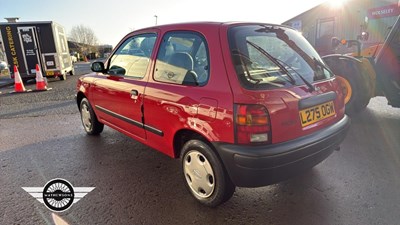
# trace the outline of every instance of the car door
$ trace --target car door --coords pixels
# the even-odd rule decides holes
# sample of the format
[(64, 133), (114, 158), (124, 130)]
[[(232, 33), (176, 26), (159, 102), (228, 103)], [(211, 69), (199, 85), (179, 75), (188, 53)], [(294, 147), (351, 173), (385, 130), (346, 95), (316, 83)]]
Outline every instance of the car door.
[(151, 54), (153, 50), (156, 38), (156, 33), (146, 33), (132, 36), (124, 40), (108, 61), (106, 72), (95, 81), (94, 94), (96, 110), (100, 112), (99, 116), (107, 122), (112, 127), (130, 136), (134, 136), (144, 139), (146, 138), (144, 127), (143, 110), (143, 100), (144, 92), (147, 82), (147, 72), (150, 65)]
[[(173, 30), (165, 33), (160, 41), (160, 45), (155, 60), (153, 75), (146, 88), (146, 95), (144, 101), (145, 111), (144, 111), (147, 142), (152, 147), (159, 149), (166, 154), (174, 157), (173, 146), (176, 132), (183, 129), (187, 129), (195, 131), (213, 140), (225, 134), (218, 135), (220, 130), (214, 129), (211, 123), (224, 124), (221, 120), (216, 118), (219, 105), (224, 105), (232, 101), (227, 94), (223, 100), (221, 100), (223, 94), (230, 92), (230, 88), (227, 84), (227, 80), (223, 78), (223, 66), (215, 66), (215, 74), (219, 74), (221, 82), (214, 82), (209, 86), (210, 70), (210, 64), (209, 49), (207, 40), (202, 33), (188, 30), (178, 31)], [(218, 49), (218, 35), (209, 41), (214, 44), (214, 48)], [(199, 31), (214, 35), (217, 30), (208, 30), (204, 29)], [(222, 63), (217, 58), (216, 62)], [(223, 133), (229, 133), (223, 130)]]
[(382, 48), (375, 59), (375, 66), (377, 74), (377, 81), (383, 91), (389, 102), (392, 106), (400, 106), (400, 15), (387, 37), (384, 43)]

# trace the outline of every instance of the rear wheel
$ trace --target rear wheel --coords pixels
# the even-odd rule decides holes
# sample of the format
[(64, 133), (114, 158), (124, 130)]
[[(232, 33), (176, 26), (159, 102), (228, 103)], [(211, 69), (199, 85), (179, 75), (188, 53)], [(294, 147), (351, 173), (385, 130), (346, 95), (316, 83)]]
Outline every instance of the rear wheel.
[(219, 205), (230, 199), (235, 191), (235, 187), (225, 170), (219, 158), (209, 145), (200, 140), (189, 140), (183, 147), (181, 152), (182, 170), (186, 186), (192, 195), (201, 203), (207, 206), (214, 207)]
[(65, 72), (64, 75), (63, 73), (61, 77), (60, 75), (60, 80), (66, 80), (67, 78), (67, 76)]
[(89, 102), (86, 98), (83, 98), (80, 104), (80, 108), (81, 118), (82, 124), (87, 134), (91, 135), (95, 135), (99, 134), (103, 131), (104, 125), (98, 121), (96, 116)]

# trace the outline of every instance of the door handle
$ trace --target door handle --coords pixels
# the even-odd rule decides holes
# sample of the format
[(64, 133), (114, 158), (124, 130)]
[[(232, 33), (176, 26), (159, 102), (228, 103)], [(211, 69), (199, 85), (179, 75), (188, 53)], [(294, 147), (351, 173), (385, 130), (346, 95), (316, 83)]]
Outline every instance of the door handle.
[(139, 93), (137, 90), (131, 90), (130, 94), (131, 98), (131, 99), (136, 100), (138, 99)]

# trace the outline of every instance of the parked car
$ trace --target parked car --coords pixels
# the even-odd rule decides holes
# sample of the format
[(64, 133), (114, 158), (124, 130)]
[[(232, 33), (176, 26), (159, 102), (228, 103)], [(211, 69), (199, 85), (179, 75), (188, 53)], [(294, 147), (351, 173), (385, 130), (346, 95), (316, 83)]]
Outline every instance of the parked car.
[(0, 78), (5, 77), (10, 78), (10, 74), (9, 69), (7, 62), (3, 61), (0, 61)]
[(7, 63), (4, 61), (0, 61), (0, 70), (7, 69), (8, 67)]
[(88, 135), (101, 134), (104, 124), (174, 158), (180, 158), (184, 183), (195, 199), (208, 206), (216, 206), (230, 199), (237, 187), (259, 187), (276, 183), (308, 170), (318, 164), (338, 149), (350, 125), (350, 120), (344, 113), (344, 99), (339, 82), (309, 43), (295, 30), (279, 25), (252, 23), (188, 23), (152, 27), (135, 31), (125, 36), (105, 62), (93, 62), (92, 67), (93, 73), (81, 77), (77, 83), (77, 101), (83, 126)]

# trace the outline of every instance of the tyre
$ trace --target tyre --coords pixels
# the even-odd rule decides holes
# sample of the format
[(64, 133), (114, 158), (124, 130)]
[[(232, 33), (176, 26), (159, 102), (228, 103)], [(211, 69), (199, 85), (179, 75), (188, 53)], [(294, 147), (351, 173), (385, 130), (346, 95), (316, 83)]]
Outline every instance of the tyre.
[(324, 58), (325, 62), (329, 65), (330, 68), (339, 79), (345, 96), (345, 108), (346, 112), (349, 116), (353, 116), (366, 108), (371, 98), (370, 94), (370, 90), (368, 90), (368, 80), (364, 80), (366, 79), (359, 68), (361, 66), (360, 62), (347, 59), (329, 58)]
[(64, 75), (63, 73), (61, 77), (60, 75), (60, 80), (66, 80), (67, 78), (67, 76), (65, 72)]
[(80, 104), (80, 111), (82, 124), (87, 134), (91, 135), (95, 135), (99, 134), (103, 131), (104, 125), (98, 121), (96, 116), (89, 102), (86, 98), (83, 98)]
[(186, 142), (181, 151), (181, 162), (184, 181), (187, 188), (194, 198), (204, 205), (211, 207), (215, 207), (225, 202), (231, 198), (235, 190), (235, 186), (230, 179), (223, 166), (219, 158), (209, 145), (200, 140), (191, 140)]
[(355, 72), (350, 69), (346, 71), (338, 74), (340, 82), (342, 86), (345, 97), (345, 109), (347, 114), (351, 116), (355, 115), (365, 109), (369, 103), (370, 97), (368, 97), (367, 92), (362, 84), (362, 76), (357, 76), (357, 72)]
[(69, 73), (70, 76), (72, 76), (76, 73), (75, 72), (73, 67), (72, 69)]

